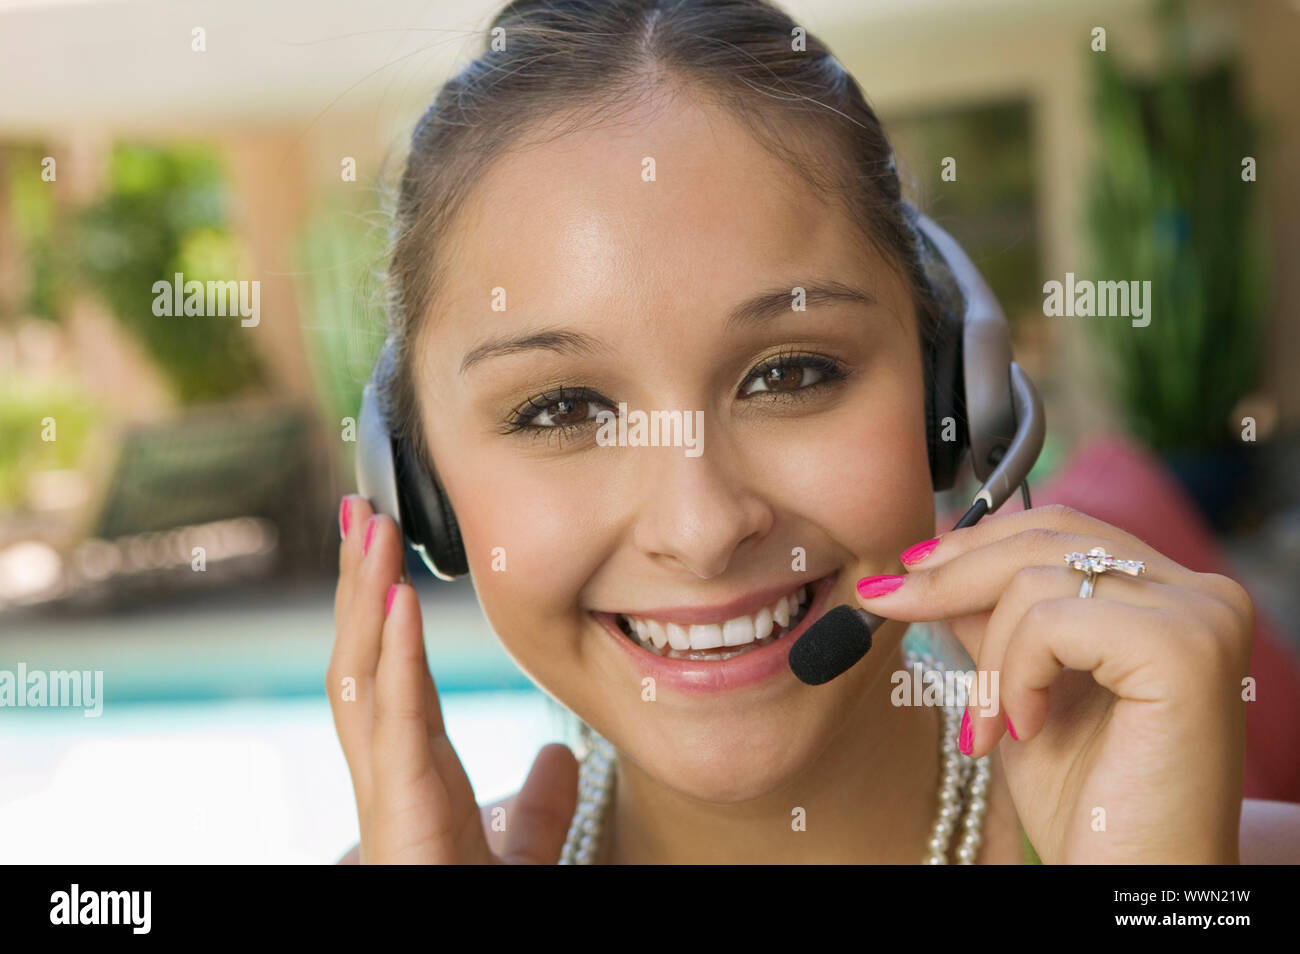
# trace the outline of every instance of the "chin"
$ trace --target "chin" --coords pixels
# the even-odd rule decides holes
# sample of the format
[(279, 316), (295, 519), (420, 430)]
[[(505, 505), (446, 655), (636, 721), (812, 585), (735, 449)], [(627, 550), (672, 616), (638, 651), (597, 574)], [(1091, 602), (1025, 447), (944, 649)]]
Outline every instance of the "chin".
[(681, 727), (672, 736), (666, 732), (644, 739), (644, 729), (628, 738), (624, 752), (668, 788), (700, 801), (718, 804), (741, 804), (788, 788), (802, 777), (822, 744), (812, 726), (799, 725), (776, 716), (735, 726), (725, 719), (720, 725)]

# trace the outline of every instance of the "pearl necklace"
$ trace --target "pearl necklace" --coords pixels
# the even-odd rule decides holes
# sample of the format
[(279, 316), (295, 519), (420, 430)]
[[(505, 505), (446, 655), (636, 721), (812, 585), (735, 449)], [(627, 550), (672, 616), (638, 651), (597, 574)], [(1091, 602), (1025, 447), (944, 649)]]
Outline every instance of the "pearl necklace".
[[(961, 754), (958, 745), (961, 718), (965, 708), (965, 686), (963, 680), (955, 680), (956, 701), (942, 708), (942, 768), (939, 791), (939, 807), (922, 864), (946, 864), (951, 837), (960, 823), (962, 834), (956, 855), (959, 864), (973, 864), (980, 848), (991, 775), (990, 755), (974, 760)], [(616, 757), (612, 745), (592, 729), (591, 740), (580, 767), (578, 801), (558, 864), (591, 864), (599, 848), (605, 815), (612, 795), (612, 770)], [(923, 679), (941, 678), (948, 667), (930, 653), (920, 654), (910, 650), (904, 655), (908, 670), (919, 664), (924, 666)]]

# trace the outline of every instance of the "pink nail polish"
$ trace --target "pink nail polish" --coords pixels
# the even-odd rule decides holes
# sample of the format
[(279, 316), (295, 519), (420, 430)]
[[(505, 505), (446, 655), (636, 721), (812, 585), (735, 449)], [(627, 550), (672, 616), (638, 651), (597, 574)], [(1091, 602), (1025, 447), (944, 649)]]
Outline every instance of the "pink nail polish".
[(372, 540), (375, 528), (375, 518), (372, 516), (368, 521), (364, 538), (363, 539), (363, 556), (367, 553)]
[(900, 587), (905, 580), (905, 576), (888, 575), (884, 576), (864, 577), (857, 582), (857, 591), (862, 598), (873, 598), (882, 596), (892, 592)]
[(910, 565), (918, 563), (927, 557), (939, 544), (939, 538), (934, 538), (914, 545), (902, 552), (899, 560), (905, 565)]
[(395, 584), (390, 586), (386, 600), (385, 609), (385, 618), (389, 613), (390, 609), (396, 594), (398, 586)]
[(1011, 721), (1008, 716), (1004, 716), (1009, 734), (1014, 740), (1018, 741), (1018, 736)]
[(959, 743), (959, 748), (962, 753), (966, 755), (970, 755), (973, 747), (973, 731), (968, 708), (964, 712), (960, 730)]
[(351, 514), (351, 506), (349, 497), (345, 496), (341, 500), (339, 516), (340, 530), (342, 539), (346, 539), (350, 524)]

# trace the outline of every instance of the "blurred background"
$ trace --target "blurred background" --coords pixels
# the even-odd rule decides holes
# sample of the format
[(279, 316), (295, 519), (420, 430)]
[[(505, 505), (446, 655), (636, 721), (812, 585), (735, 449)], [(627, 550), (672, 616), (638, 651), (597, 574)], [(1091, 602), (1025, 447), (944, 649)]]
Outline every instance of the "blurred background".
[[(331, 647), (338, 497), (353, 489), (354, 423), (360, 392), (381, 339), (387, 184), (399, 170), (410, 129), (444, 79), (475, 54), (497, 2), (433, 0), (140, 3), (0, 1), (0, 670), (103, 670), (104, 713), (90, 720), (77, 710), (0, 708), (0, 862), (332, 862), (357, 839), (356, 806), (322, 686)], [(783, 4), (854, 73), (887, 125), (911, 196), (966, 247), (1005, 305), (1018, 354), (1048, 401), (1049, 443), (1033, 478), (1036, 502), (1063, 501), (1130, 530), (1188, 567), (1230, 573), (1250, 589), (1258, 609), (1246, 794), (1300, 802), (1300, 158), (1300, 0), (1179, 3), (1141, 0), (825, 0)], [(514, 667), (482, 617), (469, 582), (439, 583), (414, 559), (431, 666), (442, 691), (450, 734), (483, 802), (516, 791), (542, 742), (573, 739), (564, 715)], [(260, 280), (260, 322), (156, 317), (153, 284), (181, 272), (187, 280)], [(1078, 278), (1152, 282), (1152, 322), (1044, 316), (1044, 284)]]

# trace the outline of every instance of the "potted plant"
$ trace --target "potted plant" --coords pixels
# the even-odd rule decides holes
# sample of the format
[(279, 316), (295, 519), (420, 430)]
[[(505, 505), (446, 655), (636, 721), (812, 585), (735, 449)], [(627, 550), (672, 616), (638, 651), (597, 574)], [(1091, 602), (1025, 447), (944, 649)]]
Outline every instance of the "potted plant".
[(1164, 2), (1159, 9), (1165, 53), (1156, 79), (1142, 84), (1125, 78), (1109, 53), (1095, 54), (1095, 110), (1099, 141), (1087, 212), (1095, 274), (1109, 280), (1150, 280), (1150, 323), (1143, 328), (1113, 317), (1093, 321), (1110, 359), (1114, 393), (1131, 433), (1161, 455), (1213, 523), (1220, 525), (1249, 472), (1250, 445), (1242, 442), (1241, 422), (1232, 420), (1234, 408), (1258, 383), (1266, 282), (1266, 256), (1259, 219), (1258, 183), (1244, 173), (1260, 139), (1245, 107), (1231, 63), (1194, 70), (1189, 53), (1186, 12), (1181, 2)]

